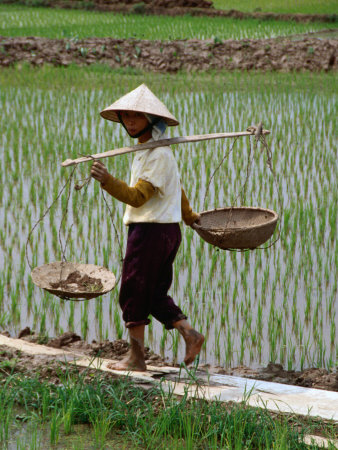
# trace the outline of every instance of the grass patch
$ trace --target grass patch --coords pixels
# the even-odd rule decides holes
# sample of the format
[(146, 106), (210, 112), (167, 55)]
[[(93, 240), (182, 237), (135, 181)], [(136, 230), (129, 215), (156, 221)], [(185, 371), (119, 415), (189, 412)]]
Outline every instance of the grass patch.
[(0, 5), (0, 20), (1, 36), (38, 36), (52, 38), (68, 38), (79, 39), (89, 37), (101, 37), (146, 39), (155, 40), (192, 39), (192, 38), (225, 40), (226, 39), (259, 39), (318, 31), (327, 28), (335, 28), (335, 24), (285, 22), (281, 21), (267, 20), (262, 21), (253, 19), (239, 20), (228, 18), (218, 18), (179, 16), (175, 17), (159, 16), (126, 15), (120, 14), (94, 12), (82, 10), (71, 10), (18, 6), (11, 5)]
[(192, 89), (196, 91), (216, 91), (221, 88), (228, 92), (245, 91), (253, 91), (277, 88), (279, 92), (292, 90), (309, 91), (320, 89), (321, 94), (331, 95), (335, 88), (338, 76), (334, 73), (275, 73), (271, 72), (265, 73), (260, 72), (212, 71), (195, 73), (179, 72), (174, 74), (145, 72), (132, 68), (111, 69), (108, 65), (100, 64), (95, 64), (83, 67), (73, 64), (67, 67), (57, 67), (46, 64), (41, 67), (34, 67), (27, 63), (20, 63), (15, 66), (0, 71), (0, 84), (7, 87), (22, 87), (52, 90), (62, 88), (76, 90), (87, 90), (89, 85), (96, 88), (111, 90), (115, 86), (123, 84), (125, 90), (132, 89), (143, 82), (148, 83), (155, 89), (161, 90), (161, 86), (170, 85), (174, 91), (178, 90), (182, 92)]
[(335, 0), (286, 0), (282, 1), (278, 0), (242, 0), (234, 6), (233, 2), (230, 0), (213, 0), (214, 6), (219, 9), (236, 9), (247, 12), (253, 12), (259, 10), (264, 12), (287, 13), (319, 14), (337, 14), (337, 4)]
[[(195, 449), (210, 448), (251, 449), (280, 448), (305, 449), (309, 448), (301, 442), (305, 434), (310, 434), (319, 425), (312, 422), (304, 423), (286, 416), (271, 415), (267, 410), (248, 407), (245, 402), (241, 404), (226, 404), (219, 402), (210, 402), (188, 398), (187, 392), (180, 398), (164, 392), (161, 387), (154, 387), (146, 391), (139, 388), (127, 379), (112, 380), (100, 374), (94, 374), (86, 371), (79, 375), (74, 369), (66, 370), (60, 366), (59, 380), (60, 384), (50, 384), (35, 377), (29, 377), (17, 374), (0, 377), (0, 443), (7, 445), (13, 432), (23, 421), (27, 430), (37, 427), (45, 433), (44, 439), (49, 441), (50, 445), (60, 444), (66, 435), (76, 437), (79, 427), (87, 425), (86, 435), (88, 442), (94, 442), (96, 448), (108, 448), (111, 441), (119, 441), (124, 448), (132, 443), (134, 448), (176, 448)], [(327, 427), (326, 432), (330, 436), (333, 430)], [(20, 435), (21, 443), (26, 438)], [(20, 414), (16, 413), (19, 406)]]

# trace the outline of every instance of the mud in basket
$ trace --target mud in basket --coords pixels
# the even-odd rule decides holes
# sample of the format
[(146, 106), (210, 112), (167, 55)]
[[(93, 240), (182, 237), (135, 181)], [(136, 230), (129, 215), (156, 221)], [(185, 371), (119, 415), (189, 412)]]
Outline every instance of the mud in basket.
[(266, 242), (272, 235), (275, 229), (278, 219), (278, 214), (272, 210), (255, 207), (227, 207), (200, 213), (200, 222), (193, 224), (194, 230), (207, 242), (222, 249), (237, 249), (241, 250), (248, 249), (254, 249)]
[(82, 300), (91, 299), (107, 293), (114, 288), (116, 281), (114, 274), (104, 267), (91, 264), (84, 264), (68, 262), (52, 262), (54, 263), (45, 264), (34, 269), (31, 274), (32, 279), (35, 285), (63, 299)]

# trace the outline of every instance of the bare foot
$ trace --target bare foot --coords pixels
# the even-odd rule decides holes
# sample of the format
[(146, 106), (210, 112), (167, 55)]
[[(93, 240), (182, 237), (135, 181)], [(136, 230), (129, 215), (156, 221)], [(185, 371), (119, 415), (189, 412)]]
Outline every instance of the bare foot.
[(107, 368), (114, 370), (129, 371), (147, 371), (145, 361), (140, 358), (138, 359), (130, 355), (128, 356), (122, 360), (116, 363), (111, 363), (107, 364)]
[(205, 339), (203, 335), (199, 333), (195, 330), (193, 329), (189, 329), (191, 330), (186, 331), (184, 337), (186, 344), (186, 353), (184, 361), (186, 365), (188, 365), (192, 363), (197, 355), (198, 355), (201, 349), (201, 347)]

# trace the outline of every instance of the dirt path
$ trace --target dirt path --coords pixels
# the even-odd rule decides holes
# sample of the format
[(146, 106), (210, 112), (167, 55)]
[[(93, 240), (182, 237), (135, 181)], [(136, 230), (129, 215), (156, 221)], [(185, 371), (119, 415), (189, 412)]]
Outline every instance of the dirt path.
[[(91, 0), (86, 2), (79, 0), (41, 0), (36, 2), (36, 6), (41, 6), (66, 9), (84, 9), (96, 11), (107, 12), (132, 13), (154, 15), (167, 15), (171, 16), (184, 15), (216, 17), (228, 17), (236, 19), (280, 20), (282, 21), (309, 22), (338, 22), (338, 14), (302, 14), (262, 12), (263, 11), (249, 12), (238, 11), (234, 9), (228, 10), (223, 10), (215, 9), (211, 1), (203, 0)], [(15, 3), (15, 0), (3, 0), (2, 3)], [(31, 6), (35, 6), (33, 2)]]
[[(270, 364), (266, 367), (254, 370), (244, 366), (229, 369), (225, 369), (221, 367), (211, 367), (207, 365), (200, 365), (200, 369), (206, 370), (211, 374), (220, 374), (229, 375), (293, 385), (334, 391), (338, 392), (338, 372), (329, 371), (325, 369), (317, 368), (309, 368), (302, 371), (290, 371), (284, 370), (280, 364)], [(50, 339), (46, 344), (50, 347), (73, 351), (78, 354), (92, 357), (97, 356), (107, 359), (121, 360), (125, 355), (129, 348), (129, 344), (123, 340), (97, 342), (87, 343), (74, 333), (67, 332), (58, 338)], [(60, 366), (60, 362), (49, 356), (38, 355), (34, 356), (25, 354), (12, 348), (0, 347), (0, 367), (7, 367), (11, 370), (27, 373), (39, 373), (40, 377), (48, 379), (55, 379)], [(146, 364), (158, 367), (168, 366), (168, 362), (147, 348), (146, 351)], [(41, 339), (27, 328), (19, 333), (19, 337), (30, 342), (41, 343)]]
[(95, 63), (104, 63), (113, 68), (130, 67), (148, 71), (161, 72), (175, 72), (181, 70), (191, 71), (220, 70), (248, 70), (271, 71), (326, 71), (337, 70), (338, 63), (337, 59), (338, 39), (320, 39), (309, 37), (294, 41), (285, 38), (257, 40), (229, 40), (221, 42), (194, 40), (162, 41), (137, 40), (131, 39), (91, 38), (78, 40), (52, 39), (37, 37), (21, 37), (9, 38), (0, 36), (0, 66), (5, 67), (25, 61), (37, 66), (47, 63), (57, 66), (67, 66), (73, 63), (80, 65), (89, 65)]

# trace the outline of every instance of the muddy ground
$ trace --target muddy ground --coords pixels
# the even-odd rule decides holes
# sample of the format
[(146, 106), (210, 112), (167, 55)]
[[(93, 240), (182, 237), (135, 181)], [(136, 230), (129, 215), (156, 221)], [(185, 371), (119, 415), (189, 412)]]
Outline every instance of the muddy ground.
[[(244, 12), (233, 9), (229, 10), (223, 10), (215, 9), (211, 1), (205, 0), (89, 0), (85, 1), (81, 0), (41, 0), (35, 3), (29, 3), (30, 6), (40, 6), (69, 9), (84, 9), (105, 12), (133, 13), (155, 15), (167, 15), (171, 16), (184, 15), (216, 17), (229, 17), (239, 19), (277, 20), (303, 22), (338, 22), (338, 14), (286, 14), (259, 11), (259, 9), (253, 12)], [(2, 0), (2, 3), (17, 3), (28, 4), (24, 0)]]
[(88, 276), (87, 274), (83, 275), (78, 271), (72, 271), (65, 280), (61, 280), (53, 283), (51, 281), (50, 286), (54, 289), (60, 289), (67, 292), (76, 292), (80, 291), (93, 293), (94, 292), (103, 292), (103, 285), (101, 279), (96, 278)]
[(47, 63), (57, 66), (67, 66), (73, 63), (80, 65), (89, 65), (95, 63), (104, 63), (113, 68), (129, 67), (148, 71), (161, 72), (176, 72), (180, 70), (192, 71), (219, 70), (248, 70), (271, 71), (326, 71), (337, 70), (338, 64), (337, 52), (338, 46), (338, 39), (319, 39), (309, 36), (295, 41), (285, 38), (254, 40), (249, 39), (241, 40), (227, 40), (223, 42), (216, 42), (212, 40), (200, 40), (156, 41), (131, 39), (91, 38), (78, 40), (66, 39), (52, 39), (37, 37), (0, 37), (0, 66), (7, 67), (25, 61), (37, 66)]
[[(287, 371), (279, 364), (270, 363), (265, 367), (254, 370), (244, 366), (227, 369), (220, 367), (212, 367), (208, 365), (200, 365), (199, 368), (214, 373), (224, 374), (294, 385), (334, 391), (338, 392), (338, 371), (329, 371), (325, 369), (315, 368), (309, 368), (302, 371)], [(19, 333), (19, 337), (30, 342), (43, 343), (51, 347), (74, 351), (89, 356), (99, 356), (106, 359), (122, 360), (129, 348), (129, 344), (124, 340), (108, 341), (87, 343), (74, 333), (68, 332), (57, 338), (50, 339), (46, 342), (41, 341), (41, 337), (31, 332), (28, 327)], [(13, 370), (21, 373), (38, 374), (41, 378), (57, 382), (61, 363), (52, 357), (44, 355), (27, 355), (12, 348), (0, 346), (0, 367), (9, 371)], [(146, 364), (159, 367), (170, 365), (162, 357), (153, 353), (150, 349), (146, 347)], [(9, 333), (3, 333), (9, 337)]]

